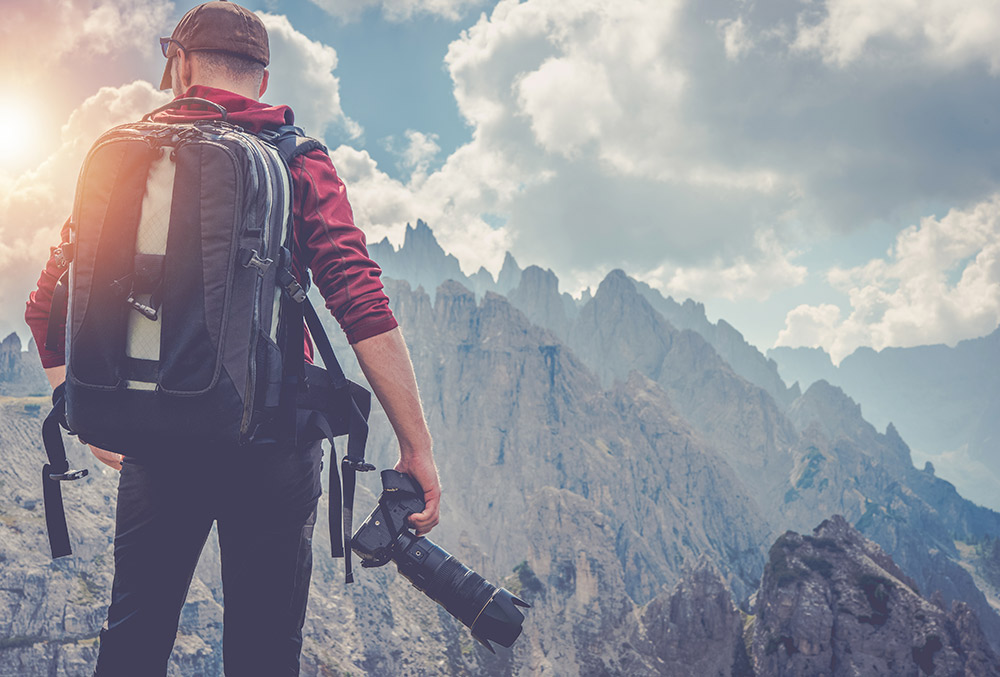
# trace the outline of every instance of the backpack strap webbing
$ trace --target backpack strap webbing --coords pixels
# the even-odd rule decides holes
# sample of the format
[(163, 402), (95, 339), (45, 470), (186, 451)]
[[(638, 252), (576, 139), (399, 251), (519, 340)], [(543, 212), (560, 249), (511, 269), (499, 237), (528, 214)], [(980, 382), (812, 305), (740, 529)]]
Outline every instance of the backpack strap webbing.
[(60, 339), (65, 331), (65, 324), (67, 319), (69, 271), (65, 270), (53, 289), (44, 347), (49, 351), (58, 351), (60, 347)]
[(327, 147), (320, 141), (314, 138), (307, 137), (302, 129), (294, 125), (285, 125), (273, 130), (263, 130), (259, 133), (260, 137), (276, 146), (279, 152), (285, 160), (289, 164), (298, 156), (316, 149), (320, 149), (327, 153)]
[[(331, 493), (328, 512), (332, 552), (334, 557), (344, 556), (345, 560), (345, 582), (353, 583), (351, 538), (353, 533), (353, 509), (356, 485), (356, 473), (374, 470), (374, 466), (365, 461), (365, 450), (368, 433), (368, 420), (371, 404), (371, 395), (365, 388), (347, 379), (335, 355), (317, 312), (307, 298), (301, 305), (307, 325), (326, 367), (326, 374), (331, 387), (341, 395), (334, 400), (347, 411), (331, 412), (327, 409), (317, 411), (312, 421), (324, 434), (331, 443), (331, 461), (329, 471), (329, 485)], [(338, 433), (343, 435), (343, 418), (346, 414), (347, 451), (341, 462), (342, 484), (338, 483), (335, 449), (333, 437)], [(335, 535), (335, 526), (338, 521), (342, 522), (343, 533)], [(342, 502), (334, 499), (341, 498)]]
[(88, 475), (88, 469), (70, 471), (60, 428), (67, 427), (65, 415), (65, 382), (54, 389), (52, 397), (53, 407), (42, 424), (42, 435), (48, 463), (43, 466), (42, 475), (44, 509), (48, 536), (53, 559), (72, 554), (61, 491), (60, 482), (80, 479)]
[[(353, 582), (351, 540), (353, 532), (353, 508), (356, 486), (356, 473), (374, 470), (374, 466), (364, 461), (372, 394), (363, 387), (347, 379), (338, 361), (316, 310), (304, 293), (297, 299), (288, 293), (289, 307), (298, 307), (301, 312), (293, 312), (286, 325), (286, 355), (294, 355), (303, 343), (302, 325), (304, 319), (325, 366), (325, 370), (310, 364), (304, 371), (301, 363), (295, 368), (302, 391), (309, 376), (316, 378), (317, 372), (325, 371), (325, 379), (336, 394), (330, 401), (310, 401), (308, 396), (299, 399), (296, 409), (297, 431), (311, 427), (321, 432), (331, 445), (331, 460), (329, 466), (329, 491), (328, 516), (332, 557), (345, 557), (345, 579), (347, 583)], [(301, 128), (286, 124), (274, 130), (262, 130), (258, 136), (275, 146), (288, 165), (299, 156), (317, 149), (327, 152), (326, 146), (319, 140), (306, 136)], [(334, 437), (347, 433), (348, 437), (347, 452), (341, 462), (342, 477), (338, 477)], [(294, 246), (289, 228), (288, 251)], [(335, 533), (338, 522), (342, 523), (342, 534)], [(332, 411), (331, 404), (347, 411)], [(289, 260), (286, 272), (291, 275)], [(286, 371), (291, 366), (286, 361)]]

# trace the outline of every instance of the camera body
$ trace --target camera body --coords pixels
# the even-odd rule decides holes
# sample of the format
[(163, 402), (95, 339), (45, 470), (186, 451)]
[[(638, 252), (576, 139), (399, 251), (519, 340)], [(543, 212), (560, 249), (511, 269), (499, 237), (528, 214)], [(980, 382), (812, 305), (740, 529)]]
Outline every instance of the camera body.
[(509, 648), (520, 634), (524, 617), (517, 607), (530, 608), (528, 604), (505, 589), (494, 586), (425, 537), (416, 536), (410, 529), (407, 521), (409, 516), (424, 510), (423, 490), (412, 477), (394, 470), (384, 470), (381, 474), (384, 488), (377, 505), (353, 536), (351, 546), (362, 562), (363, 567), (378, 567), (394, 560), (399, 571), (416, 587), (469, 627), (473, 636), (493, 652), (490, 640)]

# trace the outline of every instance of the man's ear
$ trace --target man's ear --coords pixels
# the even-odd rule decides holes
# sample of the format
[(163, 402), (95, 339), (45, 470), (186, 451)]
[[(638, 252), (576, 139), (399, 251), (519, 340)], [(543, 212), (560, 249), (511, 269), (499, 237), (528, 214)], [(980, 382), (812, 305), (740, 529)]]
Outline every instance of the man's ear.
[(193, 81), (192, 62), (187, 52), (178, 49), (174, 56), (175, 63), (172, 72), (172, 86), (175, 96), (182, 96), (190, 87)]
[(269, 76), (269, 71), (265, 68), (263, 75), (258, 96), (259, 97), (263, 96), (267, 88)]

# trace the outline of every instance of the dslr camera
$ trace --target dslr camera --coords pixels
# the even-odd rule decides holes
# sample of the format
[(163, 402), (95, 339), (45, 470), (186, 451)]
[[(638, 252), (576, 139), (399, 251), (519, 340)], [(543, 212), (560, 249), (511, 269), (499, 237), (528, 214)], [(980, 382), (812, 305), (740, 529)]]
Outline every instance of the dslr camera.
[(383, 470), (381, 474), (383, 489), (377, 505), (352, 538), (352, 549), (361, 559), (363, 567), (378, 567), (394, 561), (400, 573), (416, 587), (468, 627), (474, 637), (494, 653), (491, 640), (509, 648), (521, 633), (524, 616), (517, 607), (530, 608), (528, 604), (505, 589), (493, 585), (425, 537), (419, 537), (410, 531), (407, 521), (410, 515), (424, 511), (423, 489), (409, 475), (392, 470)]

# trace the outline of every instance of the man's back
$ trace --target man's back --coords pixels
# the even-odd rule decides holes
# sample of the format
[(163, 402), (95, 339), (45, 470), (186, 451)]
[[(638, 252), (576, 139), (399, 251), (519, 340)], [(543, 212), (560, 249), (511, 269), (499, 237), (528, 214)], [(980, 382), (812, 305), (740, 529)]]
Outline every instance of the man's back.
[[(225, 600), (225, 662), (229, 674), (297, 674), (311, 565), (311, 536), (320, 490), (321, 449), (318, 442), (299, 443), (291, 433), (254, 446), (191, 441), (186, 454), (153, 456), (125, 448), (118, 499), (115, 545), (115, 579), (107, 623), (101, 635), (99, 675), (163, 675), (175, 636), (178, 618), (198, 556), (213, 523), (218, 522)], [(426, 510), (410, 519), (420, 534), (437, 524), (440, 488), (408, 354), (381, 287), (379, 267), (368, 258), (364, 235), (355, 225), (344, 187), (325, 152), (316, 149), (291, 161), (293, 272), (299, 283), (306, 285), (308, 271), (352, 344), (361, 366), (390, 419), (401, 445), (397, 469), (411, 473), (425, 489)], [(172, 87), (176, 96), (204, 98), (226, 108), (231, 122), (254, 134), (295, 121), (289, 108), (258, 103), (267, 85), (267, 33), (255, 15), (230, 2), (209, 2), (190, 11), (161, 45), (167, 60), (162, 87)], [(39, 346), (44, 346), (51, 312), (52, 291), (62, 268), (53, 256), (29, 301), (26, 317)], [(58, 340), (40, 354), (53, 386), (64, 380), (64, 347)], [(158, 114), (155, 122), (184, 123), (220, 115), (193, 105)], [(210, 181), (205, 178), (191, 190), (212, 191)], [(95, 451), (105, 461), (117, 465), (120, 457)]]

